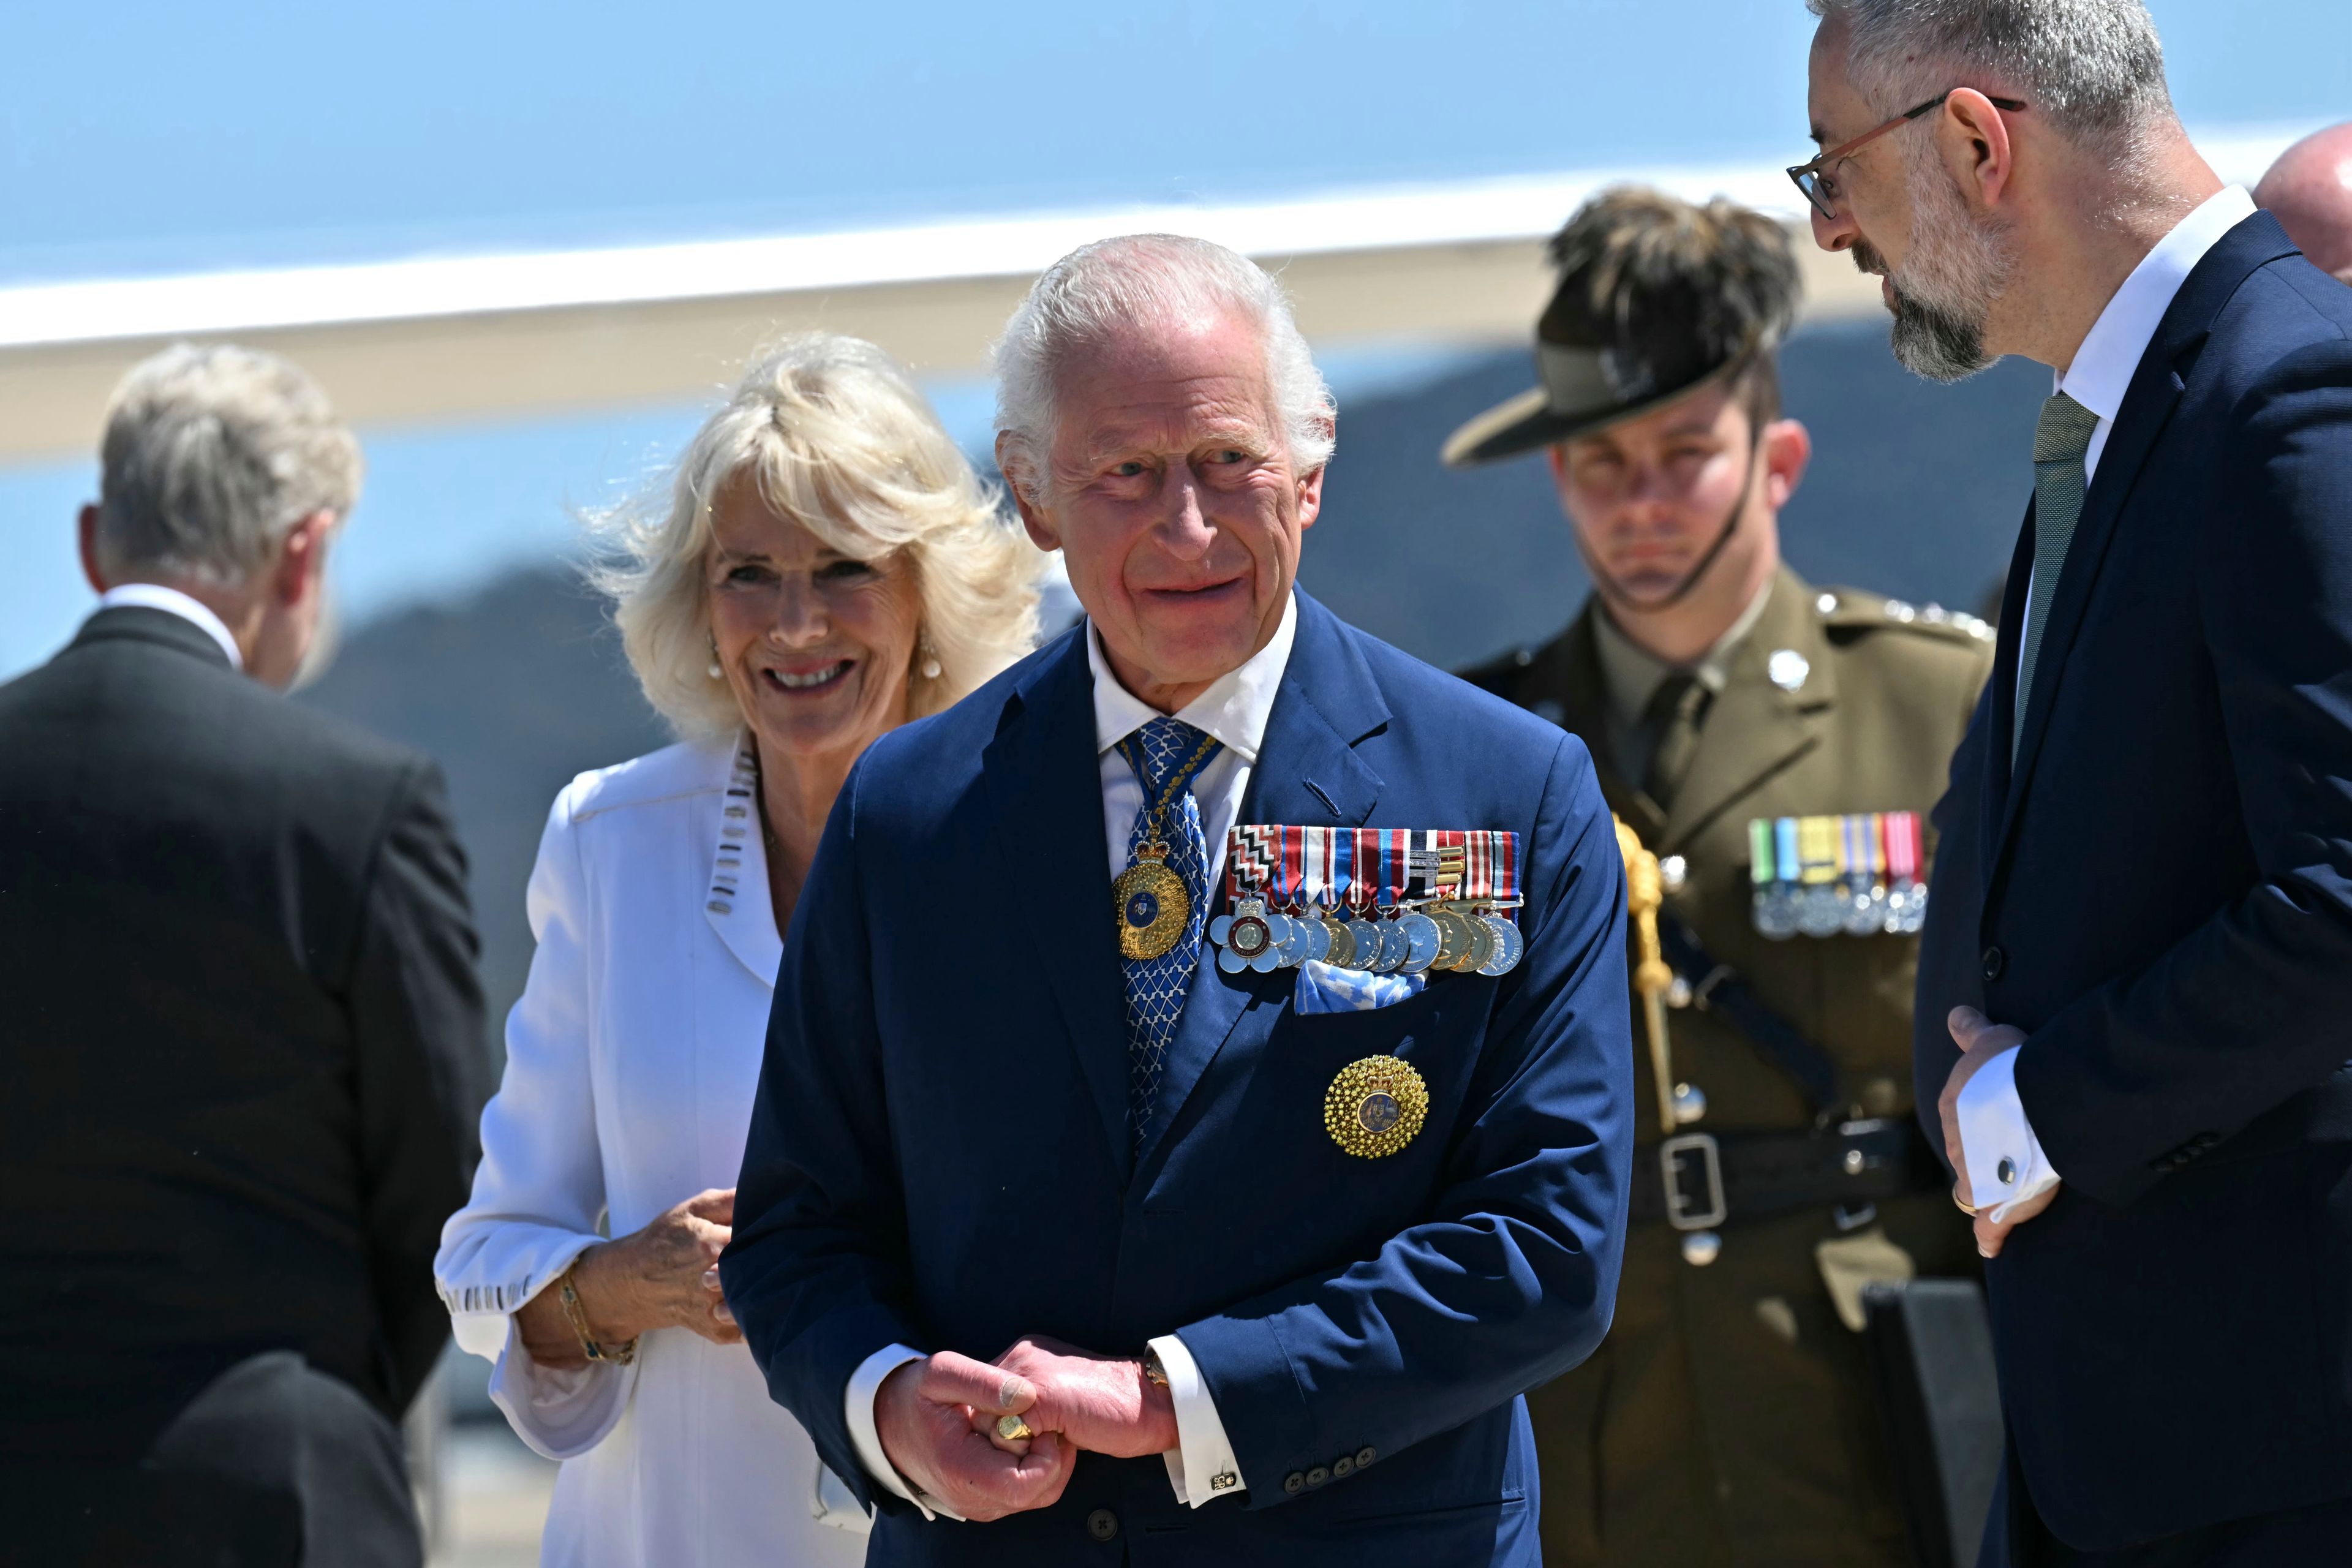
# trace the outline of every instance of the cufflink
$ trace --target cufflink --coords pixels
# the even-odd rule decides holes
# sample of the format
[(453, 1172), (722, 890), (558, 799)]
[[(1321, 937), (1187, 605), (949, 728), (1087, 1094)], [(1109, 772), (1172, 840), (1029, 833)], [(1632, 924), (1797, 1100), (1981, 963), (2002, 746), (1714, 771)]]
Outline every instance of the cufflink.
[(2017, 1173), (2014, 1162), (2006, 1156), (1998, 1161), (1996, 1168), (1996, 1176), (1999, 1183), (2005, 1186), (2014, 1184)]
[(1232, 1489), (1238, 1485), (1237, 1473), (1226, 1469), (1213, 1475), (1210, 1479), (1210, 1487), (1213, 1493)]

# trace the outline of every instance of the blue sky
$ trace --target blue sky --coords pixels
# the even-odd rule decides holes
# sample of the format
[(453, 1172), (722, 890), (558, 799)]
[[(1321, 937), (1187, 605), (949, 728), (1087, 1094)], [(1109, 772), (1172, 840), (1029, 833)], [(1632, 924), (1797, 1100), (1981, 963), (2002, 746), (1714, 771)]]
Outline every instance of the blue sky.
[[(1362, 184), (1641, 164), (1793, 162), (1805, 154), (1802, 66), (1811, 24), (1800, 0), (1176, 0), (1153, 6), (1067, 1), (640, 5), (413, 0), (397, 6), (246, 0), (210, 5), (16, 5), (0, 58), (0, 281), (835, 227), (845, 224), (1173, 198), (1219, 200)], [(373, 478), (337, 571), (355, 612), (461, 587), (509, 562), (543, 558), (571, 537), (567, 509), (609, 500), (692, 428), (692, 409), (467, 427), (368, 433)], [(2153, 0), (2183, 117), (2205, 129), (2352, 117), (2352, 6), (2344, 0)], [(70, 552), (70, 511), (91, 489), (90, 464), (0, 469), (0, 676), (44, 656), (87, 608)], [(1343, 395), (1414, 365), (1366, 361), (1333, 376)], [(952, 426), (977, 418), (976, 388), (939, 387)]]
[[(1222, 198), (1339, 184), (1654, 162), (1797, 161), (1804, 151), (1802, 63), (1811, 25), (1800, 0), (1039, 0), (646, 5), (412, 0), (397, 5), (247, 0), (208, 5), (133, 3), (13, 6), (0, 60), (0, 279), (813, 227), (866, 219), (1176, 197)], [(2294, 121), (2352, 112), (2352, 7), (2340, 0), (2154, 0), (2180, 107), (2191, 123)]]

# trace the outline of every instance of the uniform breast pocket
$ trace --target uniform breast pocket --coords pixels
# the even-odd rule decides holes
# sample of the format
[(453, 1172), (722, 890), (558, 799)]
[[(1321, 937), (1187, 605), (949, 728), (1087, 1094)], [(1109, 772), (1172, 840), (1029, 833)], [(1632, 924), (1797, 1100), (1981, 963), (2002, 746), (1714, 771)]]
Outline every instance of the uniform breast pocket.
[[(1153, 1213), (1209, 1215), (1277, 1256), (1311, 1238), (1318, 1254), (1353, 1256), (1412, 1221), (1432, 1191), (1476, 1053), (1473, 1018), (1483, 1016), (1486, 983), (1453, 981), (1391, 1005), (1365, 1011), (1300, 1015), (1285, 1006), (1247, 1062), (1230, 1062), (1199, 1116), (1181, 1127), (1147, 1205)], [(1276, 1277), (1287, 1278), (1303, 1259), (1293, 1258)]]

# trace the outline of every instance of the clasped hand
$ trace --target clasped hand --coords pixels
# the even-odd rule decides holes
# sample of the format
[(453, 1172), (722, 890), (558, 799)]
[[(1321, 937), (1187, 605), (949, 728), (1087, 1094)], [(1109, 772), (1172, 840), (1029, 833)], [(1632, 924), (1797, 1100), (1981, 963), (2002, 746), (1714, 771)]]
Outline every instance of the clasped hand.
[[(588, 1327), (602, 1346), (619, 1346), (652, 1330), (679, 1326), (719, 1344), (740, 1343), (741, 1333), (725, 1300), (715, 1266), (731, 1236), (734, 1189), (705, 1191), (675, 1205), (641, 1229), (617, 1240), (596, 1244), (581, 1253), (573, 1275), (575, 1292)], [(557, 1289), (551, 1284), (514, 1315), (524, 1348), (535, 1363), (547, 1368), (575, 1369), (588, 1364), (578, 1332), (562, 1308)]]
[[(2025, 1034), (2015, 1026), (1997, 1025), (1973, 1007), (1955, 1007), (1947, 1023), (1961, 1052), (1938, 1099), (1939, 1120), (1948, 1160), (1956, 1174), (1955, 1198), (1972, 1207), (1976, 1204), (1959, 1126), (1958, 1105), (1961, 1092), (1977, 1072), (1996, 1057), (2024, 1043)], [(1998, 1256), (2014, 1227), (2039, 1215), (2054, 1201), (2059, 1188), (2054, 1185), (2031, 1198), (2011, 1205), (2005, 1219), (1995, 1221), (1988, 1212), (1974, 1213), (1972, 1224), (1979, 1252), (1987, 1259)]]
[[(1179, 1446), (1172, 1403), (1166, 1388), (1150, 1382), (1137, 1360), (1100, 1356), (1044, 1337), (1021, 1339), (990, 1364), (947, 1351), (899, 1367), (885, 1380), (876, 1400), (877, 1428), (887, 1458), (916, 1489), (970, 1521), (988, 1521), (1052, 1505), (1061, 1497), (1079, 1450), (1131, 1458), (1166, 1452)], [(996, 1435), (999, 1416), (1019, 1415), (1035, 1436), (1010, 1441)]]

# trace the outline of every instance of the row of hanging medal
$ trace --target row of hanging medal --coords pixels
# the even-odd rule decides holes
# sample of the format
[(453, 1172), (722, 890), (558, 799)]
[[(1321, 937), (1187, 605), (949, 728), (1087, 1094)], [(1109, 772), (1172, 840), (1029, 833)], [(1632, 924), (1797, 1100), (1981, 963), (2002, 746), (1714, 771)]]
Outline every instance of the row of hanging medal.
[(1223, 973), (1268, 972), (1313, 961), (1380, 974), (1450, 971), (1499, 976), (1517, 967), (1524, 953), (1524, 939), (1511, 912), (1520, 905), (1517, 835), (1510, 831), (1381, 829), (1238, 824), (1230, 830), (1226, 853), (1226, 889), (1232, 912), (1211, 921), (1208, 931)]
[(1920, 819), (1908, 811), (1750, 820), (1751, 919), (1758, 932), (1770, 939), (1919, 932), (1924, 922), (1927, 897)]

